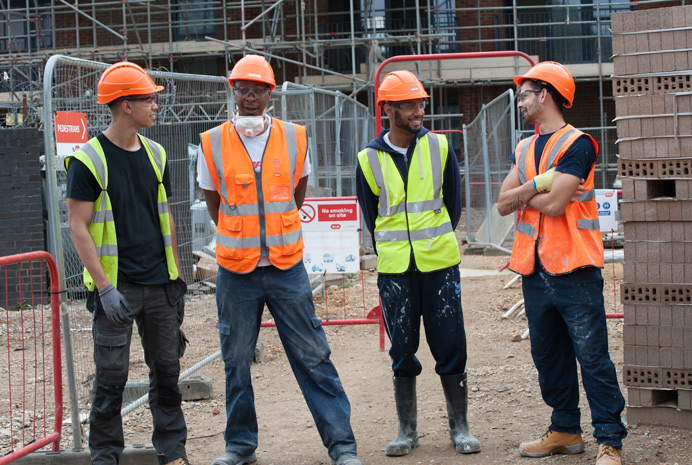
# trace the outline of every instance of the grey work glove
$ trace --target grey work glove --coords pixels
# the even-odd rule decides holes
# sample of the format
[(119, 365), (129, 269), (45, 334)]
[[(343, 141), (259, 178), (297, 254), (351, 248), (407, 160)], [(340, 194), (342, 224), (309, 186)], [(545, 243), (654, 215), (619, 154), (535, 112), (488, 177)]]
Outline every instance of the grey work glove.
[(121, 324), (125, 324), (129, 322), (128, 315), (130, 311), (129, 307), (125, 298), (110, 282), (108, 285), (98, 290), (101, 303), (104, 310), (108, 318), (113, 321)]

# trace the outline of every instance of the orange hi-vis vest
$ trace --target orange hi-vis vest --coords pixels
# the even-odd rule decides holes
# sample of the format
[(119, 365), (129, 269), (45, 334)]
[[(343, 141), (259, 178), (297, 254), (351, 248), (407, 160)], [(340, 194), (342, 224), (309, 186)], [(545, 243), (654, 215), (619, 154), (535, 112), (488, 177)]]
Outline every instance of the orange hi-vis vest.
[(294, 196), (295, 187), (299, 182), (307, 151), (307, 135), (305, 127), (286, 122), (273, 118), (260, 172), (256, 174), (249, 155), (230, 121), (201, 134), (202, 148), (210, 173), (221, 199), (216, 230), (216, 257), (219, 265), (233, 272), (245, 274), (251, 272), (256, 268), (261, 256), (266, 256), (273, 265), (280, 269), (287, 269), (299, 262), (302, 258), (303, 243), (300, 219)]
[[(524, 209), (517, 225), (509, 268), (513, 271), (527, 276), (533, 272), (536, 258), (536, 245), (538, 249), (538, 257), (547, 272), (554, 275), (565, 274), (586, 266), (603, 267), (604, 262), (603, 247), (594, 188), (594, 167), (592, 167), (584, 186), (584, 193), (578, 197), (576, 202), (570, 202), (561, 216), (551, 217), (527, 205)], [(536, 170), (534, 147), (537, 135), (521, 140), (515, 151), (515, 159), (520, 179), (522, 184), (558, 165), (559, 161), (577, 139), (583, 135), (587, 135), (591, 140), (598, 156), (598, 144), (592, 137), (569, 125), (567, 125), (552, 135), (546, 144), (541, 157), (538, 174)]]

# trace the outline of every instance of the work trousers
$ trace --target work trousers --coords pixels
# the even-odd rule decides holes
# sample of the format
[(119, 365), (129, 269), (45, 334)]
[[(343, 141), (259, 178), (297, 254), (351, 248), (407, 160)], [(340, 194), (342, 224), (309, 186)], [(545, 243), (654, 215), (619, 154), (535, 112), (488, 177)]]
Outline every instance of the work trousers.
[(435, 370), (438, 375), (464, 374), (466, 368), (467, 354), (466, 338), (461, 301), (460, 271), (457, 265), (437, 271), (426, 273), (415, 271), (409, 271), (402, 274), (378, 274), (378, 282), (384, 323), (391, 342), (390, 354), (394, 377), (410, 377), (420, 375), (422, 367), (416, 355), (419, 346), (421, 316), (425, 327), (426, 339), (436, 363)]
[(187, 431), (181, 407), (182, 397), (178, 387), (180, 368), (179, 360), (184, 349), (184, 336), (179, 329), (183, 318), (181, 300), (184, 294), (175, 281), (164, 285), (143, 285), (122, 281), (117, 287), (127, 301), (131, 311), (128, 323), (121, 324), (108, 319), (97, 297), (92, 330), (94, 341), (94, 360), (96, 367), (96, 374), (92, 390), (92, 408), (90, 414), (89, 444), (92, 463), (99, 465), (117, 465), (124, 446), (121, 412), (123, 393), (128, 376), (132, 323), (136, 321), (149, 373), (149, 403), (153, 421), (152, 441), (161, 464), (186, 456), (185, 446)]
[(586, 267), (564, 275), (549, 275), (537, 260), (535, 272), (521, 279), (530, 334), (532, 356), (538, 372), (541, 391), (544, 401), (553, 409), (550, 430), (568, 433), (581, 433), (580, 420), (578, 376), (576, 361), (580, 363), (583, 384), (591, 411), (594, 435), (598, 443), (622, 448), (622, 439), (628, 434), (620, 418), (625, 402), (619, 387), (615, 368), (610, 358), (603, 295), (603, 281), (600, 269), (593, 267)]
[(330, 356), (331, 351), (320, 321), (315, 314), (310, 283), (304, 265), (300, 262), (290, 269), (281, 270), (273, 266), (263, 266), (247, 274), (236, 274), (220, 266), (217, 276), (217, 299), (219, 336), (226, 377), (226, 407), (227, 421), (224, 436), (227, 451), (246, 456), (254, 452), (258, 444), (258, 429), (251, 375), (251, 367), (265, 303), (272, 316), (290, 364), (329, 456), (334, 459), (345, 452), (356, 452), (356, 445), (350, 422), (350, 405)]

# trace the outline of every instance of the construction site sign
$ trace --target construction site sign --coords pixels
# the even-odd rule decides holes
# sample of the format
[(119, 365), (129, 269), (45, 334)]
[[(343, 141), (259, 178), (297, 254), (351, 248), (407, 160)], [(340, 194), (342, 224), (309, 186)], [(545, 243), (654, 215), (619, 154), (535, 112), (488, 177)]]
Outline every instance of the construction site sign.
[(308, 273), (314, 274), (329, 273), (357, 273), (360, 269), (360, 212), (356, 197), (337, 197), (333, 198), (306, 198), (300, 209), (300, 215), (305, 247), (303, 255), (303, 261)]
[(88, 141), (88, 137), (86, 113), (69, 112), (57, 111), (55, 117), (55, 128), (56, 152), (58, 157), (67, 157), (80, 148)]
[(609, 189), (595, 189), (595, 190), (600, 228), (601, 232), (609, 232), (618, 230), (618, 226), (617, 213), (618, 207), (617, 190)]

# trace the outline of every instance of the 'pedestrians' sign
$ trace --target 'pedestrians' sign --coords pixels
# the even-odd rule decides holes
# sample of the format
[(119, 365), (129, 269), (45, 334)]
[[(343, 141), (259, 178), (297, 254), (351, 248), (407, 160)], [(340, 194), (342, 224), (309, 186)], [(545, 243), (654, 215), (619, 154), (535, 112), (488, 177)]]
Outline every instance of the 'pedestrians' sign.
[(82, 147), (88, 140), (87, 122), (86, 113), (66, 112), (57, 111), (55, 117), (55, 127), (56, 153), (58, 157), (65, 157), (70, 155), (75, 151)]

